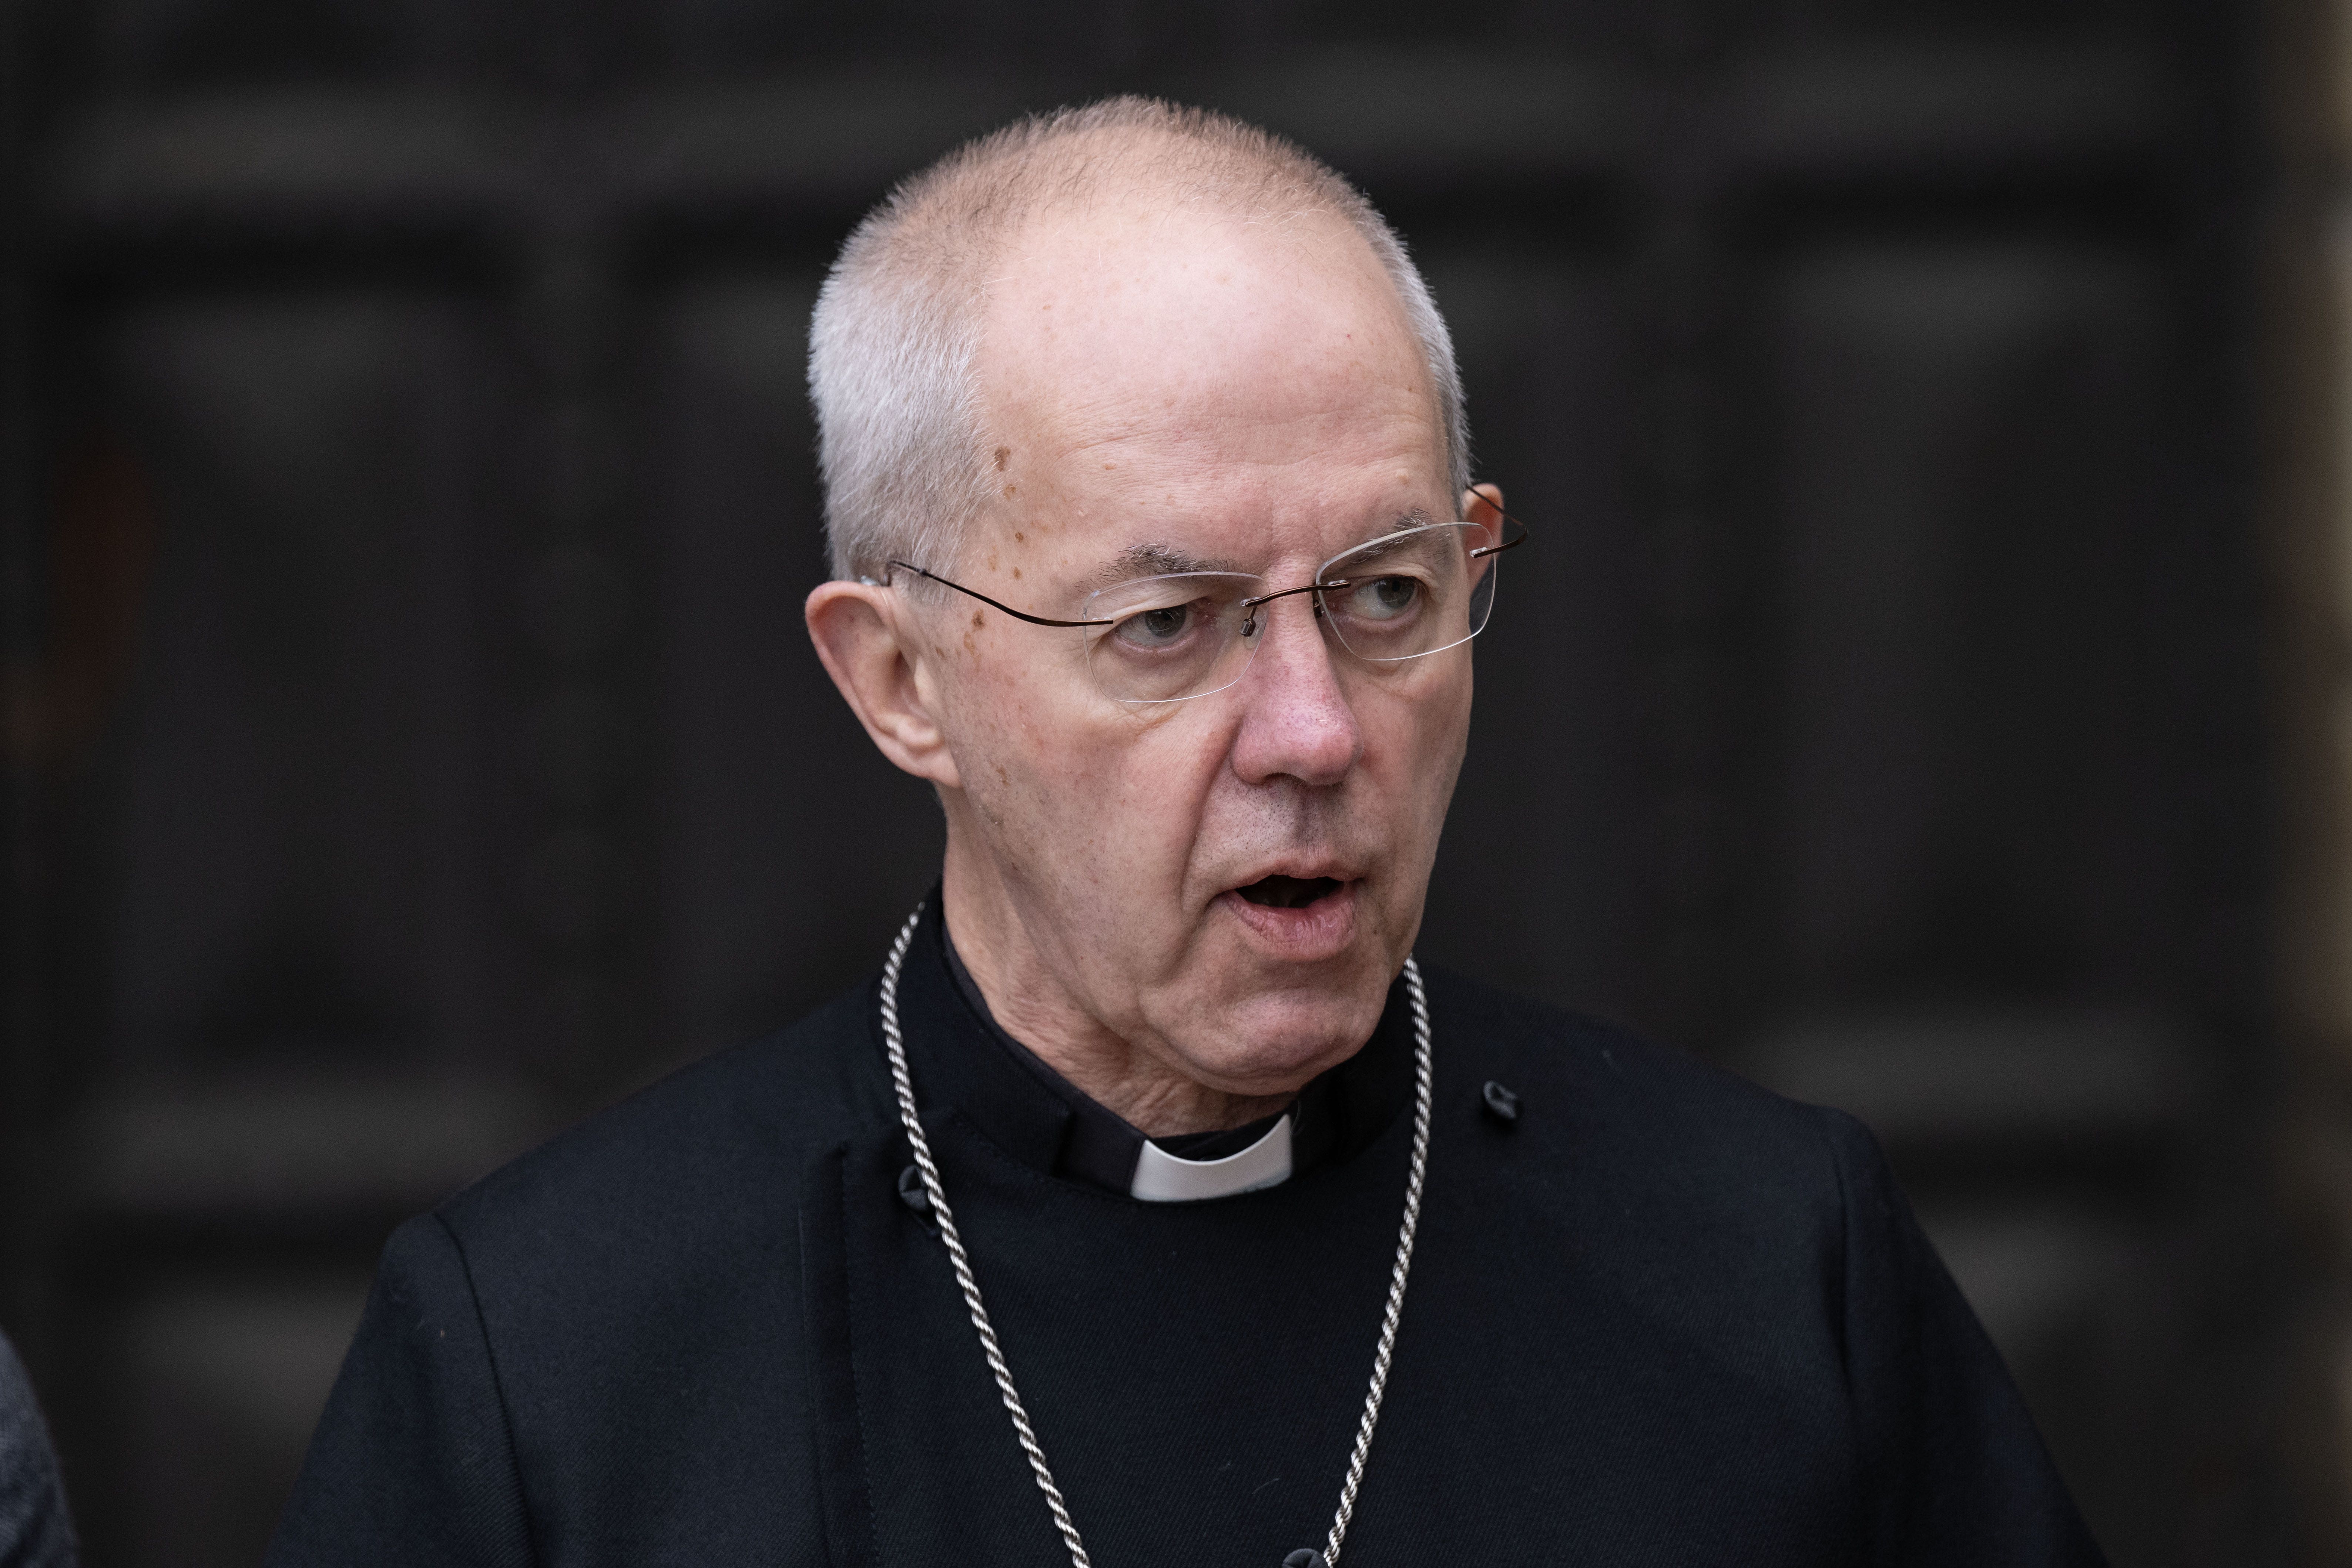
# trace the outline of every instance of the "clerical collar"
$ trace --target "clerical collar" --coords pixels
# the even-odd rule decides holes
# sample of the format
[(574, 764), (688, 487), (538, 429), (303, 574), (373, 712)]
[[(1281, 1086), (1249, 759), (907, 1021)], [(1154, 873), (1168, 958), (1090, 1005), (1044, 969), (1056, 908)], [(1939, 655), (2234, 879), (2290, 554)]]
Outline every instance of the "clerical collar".
[(1327, 1162), (1347, 1158), (1376, 1137), (1411, 1098), (1410, 1025), (1395, 989), (1373, 1038), (1355, 1057), (1308, 1083), (1288, 1110), (1240, 1129), (1151, 1140), (1074, 1085), (1000, 1026), (947, 933), (936, 892), (929, 903), (901, 987), (910, 1047), (927, 1060), (917, 1074), (1008, 1152), (1055, 1175), (1127, 1196), (1160, 1201), (1215, 1197), (1270, 1185)]
[(960, 994), (998, 1045), (1068, 1105), (1073, 1119), (1055, 1173), (1147, 1201), (1188, 1201), (1230, 1195), (1276, 1184), (1289, 1178), (1295, 1165), (1294, 1115), (1291, 1108), (1234, 1129), (1150, 1138), (1084, 1092), (1002, 1028), (941, 921), (942, 947)]

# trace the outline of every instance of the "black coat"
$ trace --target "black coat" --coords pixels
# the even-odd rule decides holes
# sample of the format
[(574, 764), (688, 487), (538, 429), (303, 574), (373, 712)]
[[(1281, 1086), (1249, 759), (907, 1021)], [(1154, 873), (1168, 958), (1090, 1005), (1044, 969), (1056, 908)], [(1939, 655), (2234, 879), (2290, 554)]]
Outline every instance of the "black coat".
[[(1343, 1556), (1348, 1564), (2040, 1564), (2100, 1561), (2001, 1365), (1911, 1216), (1869, 1134), (1844, 1115), (1794, 1104), (1603, 1026), (1443, 974), (1431, 974), (1437, 1104), (1420, 1239), (1385, 1407)], [(396, 1234), (270, 1557), (277, 1568), (436, 1564), (1051, 1564), (1068, 1560), (1009, 1426), (935, 1233), (897, 1192), (907, 1162), (869, 984), (776, 1037), (696, 1065), (517, 1162)], [(1277, 1188), (1205, 1203), (1149, 1205), (1053, 1174), (1069, 1109), (1003, 1057), (950, 977), (934, 919), (909, 956), (901, 1008), (924, 1119), (1014, 1376), (1096, 1563), (1271, 1568), (1327, 1533), (1364, 1395), (1395, 1243), (1411, 1139), (1411, 1062), (1400, 993), (1374, 1040), (1328, 1085), (1299, 1173)], [(1487, 1079), (1521, 1096), (1515, 1125), (1481, 1111)]]
[(75, 1568), (78, 1548), (47, 1428), (25, 1371), (5, 1334), (0, 1334), (0, 1568)]

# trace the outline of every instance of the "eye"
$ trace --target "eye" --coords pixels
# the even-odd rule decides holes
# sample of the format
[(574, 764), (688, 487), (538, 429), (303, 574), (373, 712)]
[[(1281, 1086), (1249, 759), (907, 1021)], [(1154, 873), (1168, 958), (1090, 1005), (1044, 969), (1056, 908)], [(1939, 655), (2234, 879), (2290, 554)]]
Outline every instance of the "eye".
[(1419, 579), (1411, 576), (1389, 575), (1359, 582), (1349, 595), (1348, 608), (1351, 614), (1373, 620), (1392, 619), (1412, 610), (1418, 601), (1423, 586)]
[(1194, 620), (1193, 607), (1188, 604), (1146, 610), (1124, 618), (1114, 627), (1111, 635), (1132, 647), (1146, 650), (1171, 647), (1181, 639)]

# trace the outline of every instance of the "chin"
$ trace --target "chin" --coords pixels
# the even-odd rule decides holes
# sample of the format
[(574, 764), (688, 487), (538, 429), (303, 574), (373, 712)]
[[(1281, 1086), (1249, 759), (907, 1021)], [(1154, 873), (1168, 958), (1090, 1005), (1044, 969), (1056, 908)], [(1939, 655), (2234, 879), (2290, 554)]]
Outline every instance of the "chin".
[(1184, 1054), (1195, 1077), (1226, 1093), (1255, 1095), (1286, 1094), (1356, 1054), (1378, 1026), (1388, 988), (1374, 976), (1371, 983), (1266, 992), (1214, 1011), (1221, 1016), (1213, 1034), (1225, 1048)]

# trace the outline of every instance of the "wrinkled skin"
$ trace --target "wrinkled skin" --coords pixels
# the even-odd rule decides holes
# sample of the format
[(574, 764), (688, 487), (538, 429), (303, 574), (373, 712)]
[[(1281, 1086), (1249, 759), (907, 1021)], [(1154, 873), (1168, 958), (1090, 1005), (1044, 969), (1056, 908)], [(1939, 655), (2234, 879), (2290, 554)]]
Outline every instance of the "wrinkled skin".
[[(1471, 645), (1381, 670), (1362, 664), (1323, 636), (1306, 595), (1277, 601), (1248, 673), (1229, 689), (1172, 704), (1133, 708), (1105, 699), (1087, 676), (1078, 632), (1034, 627), (900, 573), (892, 586), (830, 582), (810, 595), (808, 623), (827, 668), (886, 756), (937, 787), (949, 824), (943, 892), (950, 931), (1001, 1023), (1082, 1089), (1150, 1134), (1236, 1125), (1270, 1110), (1365, 1043), (1417, 932), (1440, 830), (1465, 751), (1473, 689)], [(1499, 495), (1450, 495), (1438, 411), (1402, 309), (1368, 247), (1335, 219), (1261, 222), (1135, 208), (1039, 219), (1002, 271), (986, 319), (980, 374), (998, 492), (951, 563), (922, 563), (1017, 609), (1066, 618), (1121, 551), (1152, 545), (1295, 586), (1338, 552), (1415, 521), (1465, 517), (1496, 529)], [(1340, 887), (1301, 909), (1265, 908), (1236, 891), (1270, 876), (1335, 879)]]

